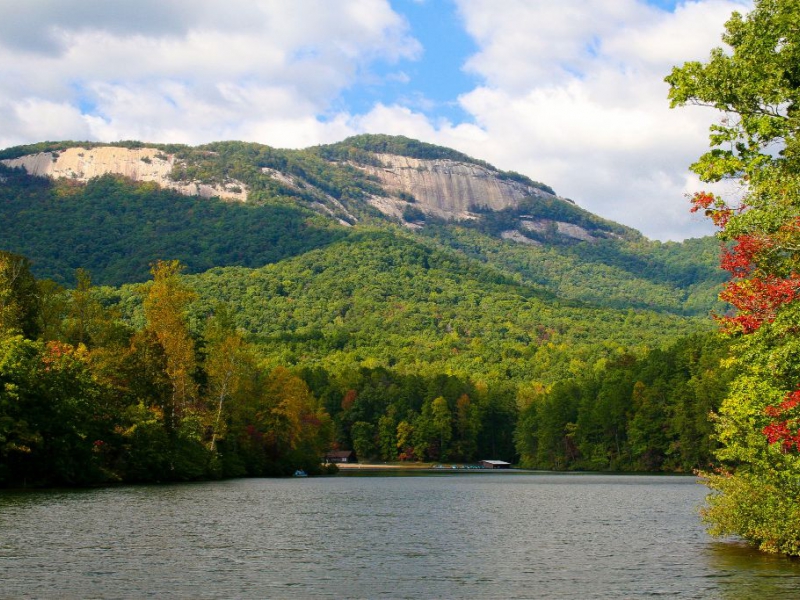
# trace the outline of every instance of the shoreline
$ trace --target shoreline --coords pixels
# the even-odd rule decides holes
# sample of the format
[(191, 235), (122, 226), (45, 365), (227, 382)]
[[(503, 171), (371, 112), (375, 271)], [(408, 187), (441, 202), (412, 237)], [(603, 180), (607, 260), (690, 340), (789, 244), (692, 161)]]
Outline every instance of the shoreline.
[(340, 470), (363, 470), (367, 469), (372, 470), (421, 470), (434, 469), (434, 463), (415, 463), (409, 464), (387, 463), (335, 463)]
[(511, 467), (507, 469), (493, 469), (481, 467), (473, 464), (435, 463), (416, 463), (335, 463), (340, 470), (391, 470), (414, 471), (457, 472), (520, 470), (516, 467)]

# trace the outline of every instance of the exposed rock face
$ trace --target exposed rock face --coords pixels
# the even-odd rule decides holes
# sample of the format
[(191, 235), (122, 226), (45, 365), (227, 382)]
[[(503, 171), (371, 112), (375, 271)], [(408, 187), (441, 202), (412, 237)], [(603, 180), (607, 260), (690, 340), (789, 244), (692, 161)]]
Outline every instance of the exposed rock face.
[(532, 196), (553, 197), (539, 189), (514, 180), (499, 178), (497, 173), (478, 165), (443, 159), (435, 160), (423, 160), (387, 154), (376, 154), (377, 158), (383, 163), (383, 167), (355, 165), (380, 179), (381, 186), (398, 197), (372, 199), (371, 204), (386, 214), (392, 216), (400, 215), (407, 206), (413, 206), (425, 213), (448, 219), (469, 219), (477, 217), (472, 211), (476, 208), (499, 210), (517, 206), (521, 199)]
[(118, 174), (136, 181), (151, 181), (186, 195), (197, 195), (203, 197), (216, 197), (245, 201), (247, 197), (246, 186), (240, 182), (231, 181), (223, 185), (216, 184), (212, 185), (198, 182), (173, 181), (168, 177), (175, 163), (175, 157), (153, 148), (132, 149), (112, 146), (88, 149), (77, 147), (54, 153), (41, 153), (1, 161), (11, 168), (23, 167), (29, 174), (54, 178), (68, 178), (85, 182), (92, 178), (107, 174)]
[(595, 239), (588, 231), (578, 225), (561, 222), (556, 222), (557, 230), (560, 235), (583, 241), (594, 241)]
[(532, 245), (541, 246), (541, 242), (531, 239), (527, 237), (518, 230), (507, 230), (500, 233), (502, 238), (503, 239), (510, 240), (515, 242), (524, 244), (528, 245)]
[[(315, 210), (336, 219), (341, 224), (345, 226), (350, 226), (358, 220), (340, 201), (307, 181), (299, 181), (296, 177), (271, 168), (264, 167), (260, 169), (263, 174), (289, 187), (299, 191), (302, 189), (312, 189), (318, 192), (320, 197), (324, 198), (324, 202), (315, 202), (310, 206)], [(342, 218), (343, 216), (351, 221), (348, 221)]]
[(544, 220), (533, 220), (523, 219), (519, 221), (521, 228), (543, 234), (551, 231), (560, 235), (566, 237), (583, 241), (593, 241), (597, 240), (587, 230), (577, 225), (565, 222)]

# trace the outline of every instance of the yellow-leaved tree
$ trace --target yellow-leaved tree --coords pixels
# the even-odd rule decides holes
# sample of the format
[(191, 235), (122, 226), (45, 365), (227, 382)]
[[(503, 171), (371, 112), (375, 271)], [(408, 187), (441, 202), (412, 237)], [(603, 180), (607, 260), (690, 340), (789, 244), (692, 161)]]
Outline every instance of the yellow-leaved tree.
[(150, 266), (153, 279), (143, 303), (144, 311), (147, 322), (146, 330), (155, 340), (163, 352), (165, 365), (165, 370), (171, 386), (171, 402), (165, 409), (165, 420), (174, 423), (182, 417), (185, 411), (193, 406), (197, 399), (197, 385), (194, 379), (194, 374), (197, 367), (195, 345), (188, 328), (187, 310), (190, 303), (195, 297), (195, 293), (182, 282), (180, 275), (183, 268), (178, 260), (157, 261)]

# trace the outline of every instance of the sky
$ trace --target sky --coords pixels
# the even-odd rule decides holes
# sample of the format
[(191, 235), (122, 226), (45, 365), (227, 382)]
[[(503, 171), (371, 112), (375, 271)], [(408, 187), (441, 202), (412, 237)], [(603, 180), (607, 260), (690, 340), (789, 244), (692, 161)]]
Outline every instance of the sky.
[(598, 215), (638, 229), (652, 239), (678, 240), (712, 233), (711, 225), (689, 211), (688, 195), (704, 187), (687, 168), (708, 148), (707, 128), (721, 116), (701, 106), (670, 110), (664, 78), (674, 66), (689, 60), (705, 60), (720, 41), (724, 24), (733, 11), (748, 12), (749, 0), (140, 0), (133, 2), (95, 0), (0, 0), (0, 148), (49, 140), (78, 140), (200, 144), (220, 140), (252, 141), (282, 148), (300, 148), (339, 141), (360, 132), (396, 134), (446, 146), (552, 186), (557, 192)]

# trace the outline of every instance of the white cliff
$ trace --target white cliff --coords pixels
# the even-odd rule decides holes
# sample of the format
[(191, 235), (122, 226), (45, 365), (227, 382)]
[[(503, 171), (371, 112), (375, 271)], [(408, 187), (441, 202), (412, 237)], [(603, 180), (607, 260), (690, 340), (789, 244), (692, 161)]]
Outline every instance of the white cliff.
[(89, 149), (78, 147), (70, 148), (62, 151), (41, 153), (0, 161), (8, 167), (25, 169), (29, 174), (57, 179), (64, 178), (85, 182), (92, 178), (108, 174), (117, 174), (136, 181), (155, 182), (163, 187), (175, 190), (185, 195), (195, 195), (203, 197), (215, 197), (243, 201), (247, 199), (246, 186), (240, 182), (232, 180), (223, 184), (209, 184), (200, 182), (174, 181), (169, 177), (175, 164), (175, 156), (153, 148), (140, 148), (134, 149), (110, 146), (104, 146)]
[(402, 213), (404, 208), (411, 205), (425, 213), (443, 218), (460, 220), (475, 218), (474, 209), (500, 210), (517, 206), (523, 198), (533, 196), (554, 197), (539, 189), (514, 180), (500, 178), (496, 172), (479, 165), (445, 159), (425, 160), (387, 154), (375, 154), (384, 166), (355, 165), (377, 178), (385, 189), (393, 195), (388, 198), (374, 198), (370, 203), (386, 215), (396, 216)]

